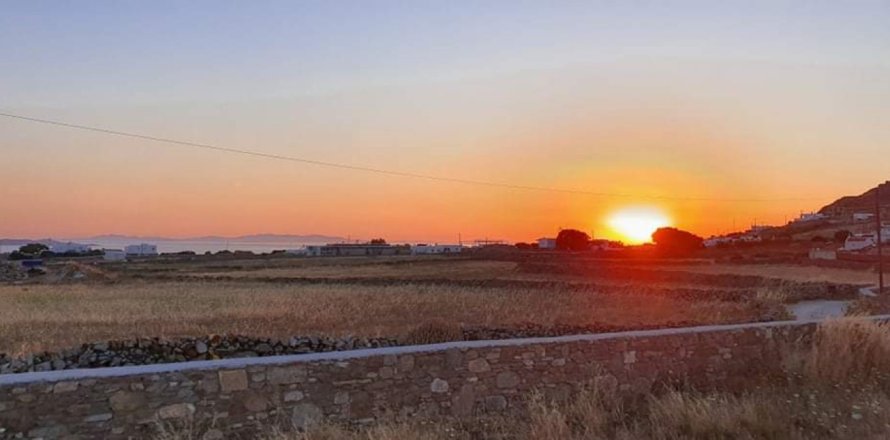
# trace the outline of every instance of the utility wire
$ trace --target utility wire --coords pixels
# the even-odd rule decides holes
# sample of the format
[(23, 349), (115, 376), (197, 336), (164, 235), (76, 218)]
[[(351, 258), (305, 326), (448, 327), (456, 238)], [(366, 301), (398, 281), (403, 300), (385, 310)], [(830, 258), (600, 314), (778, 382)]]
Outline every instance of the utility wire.
[(513, 184), (508, 183), (438, 176), (339, 163), (241, 149), (216, 145), (179, 140), (103, 128), (0, 112), (0, 116), (8, 118), (117, 136), (126, 137), (202, 149), (306, 164), (324, 167), (402, 177), (455, 183), (530, 191), (562, 193), (601, 197), (688, 201), (731, 202), (767, 202), (790, 201), (813, 201), (822, 199), (793, 197), (785, 198), (723, 198), (689, 197), (600, 192), (562, 188)]

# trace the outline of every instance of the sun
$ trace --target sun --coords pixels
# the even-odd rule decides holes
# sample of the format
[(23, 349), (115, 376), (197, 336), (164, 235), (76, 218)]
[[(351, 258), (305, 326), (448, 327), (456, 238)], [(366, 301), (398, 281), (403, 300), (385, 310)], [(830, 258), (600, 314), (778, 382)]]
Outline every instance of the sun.
[(623, 238), (625, 242), (636, 244), (650, 242), (652, 233), (661, 227), (670, 226), (671, 222), (670, 218), (661, 210), (655, 207), (649, 206), (635, 206), (623, 208), (610, 215), (607, 221), (608, 226), (615, 232)]

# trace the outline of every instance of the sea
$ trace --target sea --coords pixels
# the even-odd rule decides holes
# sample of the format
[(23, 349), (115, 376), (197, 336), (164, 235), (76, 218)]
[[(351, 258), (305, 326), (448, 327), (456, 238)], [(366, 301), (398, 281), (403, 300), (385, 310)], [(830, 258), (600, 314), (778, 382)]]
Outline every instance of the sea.
[[(276, 250), (298, 249), (310, 245), (324, 243), (316, 242), (304, 242), (287, 240), (277, 241), (253, 241), (237, 240), (233, 241), (223, 240), (216, 241), (212, 240), (159, 240), (149, 242), (156, 245), (159, 253), (173, 253), (191, 251), (200, 254), (207, 252), (213, 253), (225, 250), (234, 251), (250, 251), (256, 253), (270, 253)], [(72, 240), (78, 243), (89, 244), (95, 248), (122, 249), (127, 245), (142, 243), (138, 240), (110, 238), (106, 239)], [(18, 249), (20, 245), (0, 245), (0, 253), (8, 253)]]

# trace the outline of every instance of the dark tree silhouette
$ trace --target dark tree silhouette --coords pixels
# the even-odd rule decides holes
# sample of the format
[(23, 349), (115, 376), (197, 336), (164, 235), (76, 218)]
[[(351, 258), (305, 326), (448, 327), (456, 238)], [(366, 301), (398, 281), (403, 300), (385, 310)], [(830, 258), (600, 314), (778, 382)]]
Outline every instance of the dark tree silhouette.
[(582, 231), (571, 229), (565, 229), (560, 231), (556, 239), (556, 247), (558, 250), (579, 251), (588, 250), (591, 238), (588, 234)]
[(43, 252), (49, 250), (49, 248), (47, 245), (39, 243), (32, 243), (21, 246), (18, 250), (23, 254), (34, 256), (39, 256)]
[(845, 242), (847, 238), (851, 235), (852, 235), (850, 231), (846, 230), (839, 230), (835, 232), (833, 237), (835, 242)]
[(370, 240), (369, 244), (374, 245), (383, 245), (387, 244), (386, 240), (382, 238), (378, 238)]
[(661, 252), (672, 255), (683, 255), (691, 253), (703, 247), (703, 239), (695, 234), (675, 228), (669, 227), (664, 227), (656, 230), (652, 235), (653, 242), (656, 244), (656, 248)]

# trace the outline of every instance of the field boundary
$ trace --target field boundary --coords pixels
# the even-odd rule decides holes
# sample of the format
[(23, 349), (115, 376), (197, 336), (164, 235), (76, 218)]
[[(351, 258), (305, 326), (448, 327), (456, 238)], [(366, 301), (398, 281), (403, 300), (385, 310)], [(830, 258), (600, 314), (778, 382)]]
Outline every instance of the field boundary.
[[(607, 333), (568, 335), (563, 336), (450, 342), (434, 344), (402, 346), (277, 356), (237, 358), (145, 365), (31, 372), (0, 375), (0, 387), (36, 383), (133, 376), (153, 374), (246, 368), (256, 366), (271, 366), (318, 362), (339, 362), (381, 356), (396, 356), (442, 352), (456, 349), (461, 350), (581, 342), (615, 341), (625, 339), (726, 332), (758, 329), (791, 328), (817, 324), (827, 319), (818, 319), (776, 321), (749, 323), (712, 325), (643, 330), (635, 330)], [(890, 314), (863, 317), (845, 318), (879, 321), (890, 321)]]

